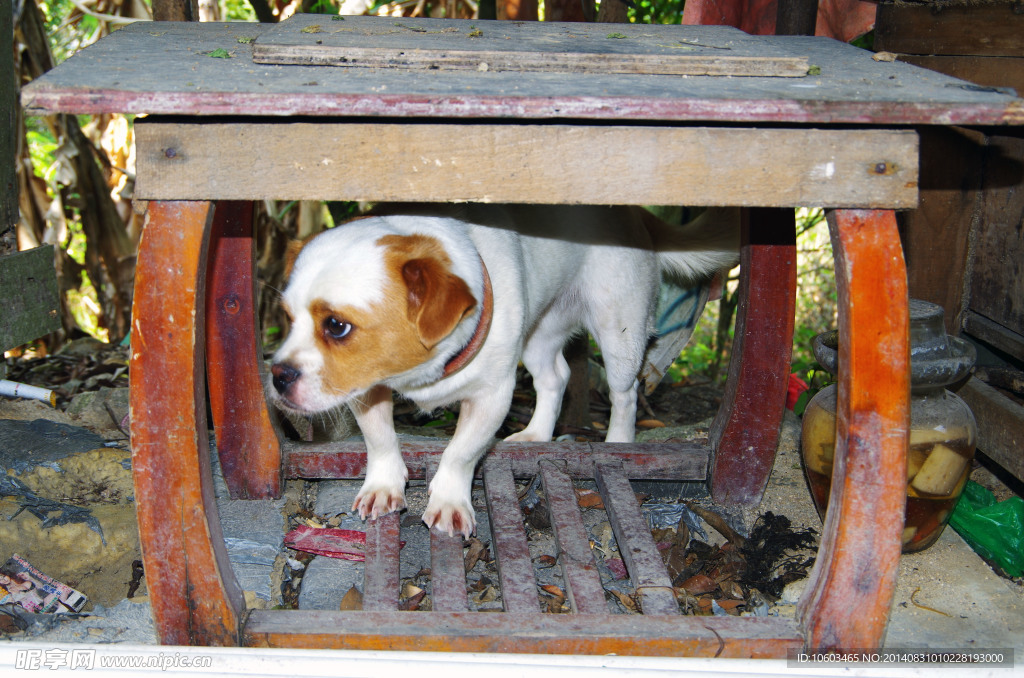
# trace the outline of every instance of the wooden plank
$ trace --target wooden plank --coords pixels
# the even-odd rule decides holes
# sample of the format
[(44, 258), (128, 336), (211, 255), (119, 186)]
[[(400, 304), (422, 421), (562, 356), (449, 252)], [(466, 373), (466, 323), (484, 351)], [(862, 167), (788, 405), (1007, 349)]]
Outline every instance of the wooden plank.
[(966, 55), (961, 56), (925, 55), (906, 55), (900, 54), (899, 60), (913, 65), (943, 73), (952, 77), (972, 82), (984, 87), (1010, 88), (1019, 94), (1024, 92), (1024, 57), (993, 57)]
[(511, 461), (490, 458), (483, 461), (483, 469), (486, 497), (491, 528), (492, 544), (499, 574), (504, 611), (514, 613), (537, 613), (539, 609), (536, 579), (530, 556), (522, 515), (515, 489)]
[(877, 7), (874, 49), (903, 53), (929, 55), (947, 55), (1024, 56), (1024, 16), (1013, 2), (968, 4), (906, 3), (882, 2)]
[[(12, 0), (0, 0), (0, 234), (16, 224), (18, 219), (18, 198), (15, 157), (18, 90), (13, 63), (13, 19)], [(0, 351), (14, 346), (0, 341)], [(4, 294), (0, 291), (0, 298), (5, 298)], [(5, 253), (1, 246), (0, 253)]]
[(216, 205), (212, 227), (206, 305), (207, 339), (206, 343), (210, 406), (223, 473), (231, 498), (259, 499), (279, 497), (282, 490), (282, 468), (278, 436), (271, 421), (261, 378), (262, 358), (257, 342), (254, 265), (253, 208), (251, 201), (238, 203), (223, 201)]
[(471, 130), (452, 124), (275, 123), (203, 124), (137, 122), (137, 198), (330, 199), (384, 201), (463, 201), (539, 203), (751, 205), (786, 206), (804, 205), (914, 207), (917, 200), (917, 134), (907, 131), (871, 130), (823, 130), (555, 125), (474, 125)]
[[(61, 328), (59, 309), (59, 297), (54, 260), (54, 249), (50, 244), (0, 257), (0, 351), (16, 347)], [(4, 225), (0, 224), (0, 232)]]
[[(1019, 335), (1024, 335), (1024, 277), (1021, 273), (1021, 263), (1024, 259), (1024, 182), (1021, 169), (1024, 164), (1024, 138), (994, 134), (988, 138), (982, 200), (982, 208), (972, 243), (973, 255), (969, 309)], [(1016, 352), (1015, 357), (1024, 361), (1024, 353)]]
[(739, 306), (735, 327), (735, 335), (723, 403), (712, 423), (710, 437), (713, 450), (709, 478), (712, 496), (717, 502), (752, 506), (760, 501), (772, 470), (784, 415), (792, 346), (797, 276), (796, 270), (795, 223), (792, 210), (756, 209), (743, 214)]
[[(456, 612), (468, 610), (468, 606), (462, 536), (458, 534), (450, 536), (431, 528), (430, 533), (431, 572), (431, 598), (433, 610), (444, 612)], [(430, 463), (428, 470), (428, 484), (432, 480), (437, 467), (435, 463)]]
[(978, 449), (1018, 479), (1024, 482), (1024, 455), (1021, 451), (1024, 447), (1024, 407), (1005, 396), (997, 390), (975, 378), (971, 378), (957, 393), (966, 402), (973, 412), (978, 424)]
[(398, 513), (390, 513), (367, 522), (366, 534), (366, 554), (364, 566), (364, 582), (363, 609), (369, 611), (397, 610), (400, 591), (400, 522)]
[(244, 644), (249, 646), (321, 649), (345, 649), (595, 655), (615, 654), (628, 656), (785, 658), (788, 650), (799, 649), (804, 645), (797, 624), (792, 620), (769, 618), (700, 617), (628, 615), (571, 615), (491, 613), (442, 613), (414, 614), (398, 612), (346, 612), (287, 610), (252, 610), (245, 631)]
[(491, 613), (442, 613), (414, 614), (398, 612), (346, 612), (287, 610), (252, 610), (245, 631), (244, 643), (249, 646), (321, 649), (344, 649), (594, 655), (614, 654), (628, 656), (785, 658), (788, 650), (801, 649), (803, 642), (795, 621), (775, 618), (697, 617), (629, 615), (570, 615)]
[[(886, 125), (949, 124), (1024, 124), (1024, 102), (1009, 95), (963, 88), (967, 83), (905, 64), (872, 61), (872, 53), (825, 38), (748, 36), (728, 27), (692, 26), (643, 27), (663, 30), (675, 41), (693, 40), (714, 46), (718, 40), (750, 39), (753, 52), (776, 50), (807, 56), (809, 63), (821, 67), (821, 74), (796, 81), (789, 78), (724, 78), (618, 75), (583, 77), (573, 74), (534, 74), (528, 78), (513, 72), (414, 72), (386, 69), (351, 69), (253, 64), (251, 41), (266, 33), (268, 26), (251, 23), (138, 23), (122, 28), (76, 54), (23, 90), (21, 100), (30, 114), (125, 112), (156, 114), (264, 116), (320, 116), (471, 119), (495, 118), (713, 122)], [(574, 26), (541, 21), (537, 28), (555, 35)], [(215, 49), (223, 49), (230, 58), (210, 58)]]
[(609, 613), (604, 591), (590, 545), (590, 541), (579, 510), (571, 478), (556, 467), (556, 462), (544, 459), (539, 466), (543, 488), (550, 515), (552, 527), (559, 548), (558, 561), (562, 571), (569, 603), (574, 613), (589, 615), (605, 615)]
[(693, 36), (689, 41), (659, 27), (625, 26), (610, 32), (608, 27), (582, 25), (554, 33), (536, 23), (487, 21), (457, 22), (434, 19), (399, 21), (370, 17), (346, 17), (344, 24), (326, 19), (321, 15), (297, 14), (262, 34), (253, 45), (253, 61), (260, 64), (319, 65), (361, 68), (390, 68), (420, 70), (446, 70), (544, 72), (605, 75), (612, 74), (723, 76), (806, 77), (809, 66), (806, 56), (781, 54), (769, 47), (753, 55), (749, 50), (752, 41), (732, 33), (733, 38), (706, 45)]
[(135, 279), (130, 366), (132, 466), (139, 531), (146, 576), (158, 636), (163, 644), (236, 645), (245, 603), (226, 553), (213, 491), (207, 433), (203, 365), (203, 328), (201, 324), (206, 244), (212, 212), (210, 203), (151, 203), (141, 241)]
[(921, 131), (921, 154), (920, 203), (918, 208), (898, 215), (908, 272), (909, 293), (911, 297), (936, 303), (944, 308), (947, 332), (959, 334), (968, 300), (965, 296), (971, 243), (970, 233), (980, 212), (985, 140), (983, 133), (962, 128), (928, 128)]
[[(531, 477), (536, 475), (536, 465), (541, 455), (557, 458), (565, 465), (561, 469), (575, 478), (592, 478), (594, 462), (605, 459), (622, 461), (628, 477), (636, 479), (702, 481), (707, 477), (708, 448), (700, 443), (597, 443), (512, 443), (498, 442), (488, 453), (487, 460), (508, 460), (516, 477)], [(364, 477), (366, 468), (365, 445), (360, 442), (305, 443), (283, 441), (285, 473), (286, 478), (333, 479)], [(426, 466), (441, 455), (447, 444), (446, 440), (428, 441), (402, 441), (402, 451), (411, 479), (424, 479)]]
[(891, 212), (850, 210), (830, 213), (828, 219), (836, 261), (835, 267), (839, 300), (839, 378), (837, 408), (837, 433), (832, 488), (817, 559), (806, 591), (797, 605), (808, 648), (881, 648), (893, 597), (899, 560), (906, 493), (905, 469), (909, 416), (909, 322), (905, 269), (900, 250), (895, 216)]
[(969, 309), (963, 316), (963, 328), (965, 332), (999, 350), (1016, 357), (1021, 358), (1024, 354), (1024, 336), (1012, 331), (1006, 327), (987, 318)]
[(640, 607), (643, 614), (660, 615), (679, 614), (679, 606), (666, 568), (654, 542), (650, 529), (640, 510), (639, 504), (628, 479), (623, 474), (621, 464), (597, 463), (595, 477), (622, 557), (635, 590), (640, 597)]

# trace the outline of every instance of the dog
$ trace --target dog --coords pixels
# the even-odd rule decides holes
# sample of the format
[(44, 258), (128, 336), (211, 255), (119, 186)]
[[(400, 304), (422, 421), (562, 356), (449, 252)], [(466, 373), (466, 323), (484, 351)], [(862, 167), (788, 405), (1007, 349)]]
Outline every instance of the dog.
[(290, 276), (281, 300), (291, 324), (288, 335), (273, 357), (267, 387), (271, 402), (288, 412), (309, 415), (348, 405), (364, 437), (368, 471), (352, 507), (364, 520), (405, 508), (404, 490), (408, 476), (393, 423), (392, 391), (408, 398), (425, 411), (460, 402), (458, 423), (429, 487), (429, 500), (422, 518), (428, 527), (467, 538), (476, 530), (470, 490), (475, 466), (492, 443), (509, 410), (520, 360), (531, 375), (537, 398), (534, 415), (525, 429), (505, 439), (511, 441), (550, 441), (570, 372), (561, 350), (569, 337), (587, 329), (601, 348), (612, 406), (606, 441), (633, 442), (639, 371), (652, 333), (655, 304), (663, 273), (693, 284), (737, 263), (740, 233), (735, 211), (711, 208), (684, 227), (671, 226), (640, 207), (605, 207), (467, 204), (432, 208), (394, 208), (329, 229), (308, 241), (290, 259)]

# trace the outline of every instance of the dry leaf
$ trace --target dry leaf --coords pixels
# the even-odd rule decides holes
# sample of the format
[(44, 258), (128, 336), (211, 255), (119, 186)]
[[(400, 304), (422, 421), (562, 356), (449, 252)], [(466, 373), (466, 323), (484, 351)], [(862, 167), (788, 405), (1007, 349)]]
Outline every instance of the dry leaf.
[(482, 591), (472, 596), (472, 601), (477, 604), (488, 603), (494, 601), (497, 597), (497, 593), (493, 587), (489, 586)]
[(715, 590), (718, 586), (717, 582), (713, 579), (703, 574), (696, 574), (686, 580), (681, 584), (684, 589), (692, 595), (698, 595)]
[(469, 540), (469, 544), (467, 552), (465, 556), (465, 571), (468, 573), (476, 565), (478, 561), (482, 559), (486, 562), (489, 556), (488, 548), (478, 539), (474, 537)]
[(557, 563), (557, 558), (553, 556), (549, 555), (540, 555), (536, 560), (537, 566), (543, 569), (549, 568), (555, 566)]
[(897, 59), (898, 55), (894, 53), (885, 51), (881, 51), (876, 53), (872, 57), (872, 59), (877, 62), (893, 62)]
[(399, 608), (402, 611), (413, 611), (419, 608), (420, 603), (422, 602), (426, 593), (423, 589), (418, 589), (419, 592), (412, 596), (400, 601)]
[(353, 585), (346, 593), (341, 601), (339, 609), (342, 611), (355, 611), (362, 610), (363, 602), (363, 594)]
[(566, 597), (564, 592), (561, 588), (556, 585), (549, 584), (547, 585), (542, 585), (541, 589), (552, 596), (564, 598)]
[(423, 591), (423, 589), (415, 585), (410, 582), (406, 582), (402, 589), (402, 598), (411, 598), (417, 595)]
[(654, 428), (661, 428), (666, 427), (666, 424), (658, 420), (654, 419), (644, 419), (636, 422), (636, 426), (639, 428), (651, 429)]
[(639, 612), (639, 608), (635, 599), (632, 597), (614, 590), (610, 591), (629, 612), (634, 613)]
[(578, 505), (584, 509), (604, 509), (603, 501), (600, 494), (594, 490), (580, 489), (576, 490)]

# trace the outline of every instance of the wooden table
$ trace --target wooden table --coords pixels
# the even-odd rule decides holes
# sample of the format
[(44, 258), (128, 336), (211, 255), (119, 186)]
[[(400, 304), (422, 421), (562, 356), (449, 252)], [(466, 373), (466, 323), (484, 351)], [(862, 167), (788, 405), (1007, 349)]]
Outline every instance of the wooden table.
[[(875, 62), (869, 53), (826, 39), (752, 37), (730, 28), (473, 22), (301, 16), (277, 27), (252, 24), (134, 24), (100, 40), (22, 92), (29, 113), (147, 113), (137, 120), (137, 199), (151, 200), (139, 255), (134, 301), (131, 366), (133, 467), (147, 581), (162, 642), (400, 649), (745, 656), (779, 656), (796, 647), (878, 647), (884, 636), (900, 548), (908, 409), (907, 282), (893, 210), (915, 207), (918, 189), (917, 133), (919, 125), (1021, 125), (1022, 100), (899, 63)], [(751, 206), (743, 240), (740, 308), (726, 397), (706, 445), (497, 445), (481, 469), (491, 510), (506, 613), (466, 613), (459, 543), (435, 539), (434, 613), (396, 612), (398, 525), (395, 515), (369, 524), (364, 612), (246, 611), (225, 554), (211, 488), (206, 429), (204, 364), (222, 465), (234, 496), (255, 498), (278, 495), (282, 477), (359, 477), (363, 462), (358, 444), (304, 446), (278, 439), (263, 399), (254, 329), (251, 200), (302, 199), (731, 205)], [(709, 479), (716, 500), (752, 504), (760, 499), (777, 445), (789, 370), (796, 277), (792, 209), (802, 205), (828, 207), (840, 299), (841, 375), (835, 477), (819, 556), (797, 620), (679, 617), (660, 559), (643, 527), (626, 478)], [(610, 616), (593, 569), (571, 497), (571, 478), (578, 476), (597, 478), (645, 613), (641, 616)], [(542, 476), (563, 548), (562, 562), (575, 615), (540, 615), (511, 476)], [(405, 448), (412, 475), (423, 477), (441, 448), (436, 445)], [(291, 60), (301, 65), (256, 64), (254, 50), (264, 58)]]

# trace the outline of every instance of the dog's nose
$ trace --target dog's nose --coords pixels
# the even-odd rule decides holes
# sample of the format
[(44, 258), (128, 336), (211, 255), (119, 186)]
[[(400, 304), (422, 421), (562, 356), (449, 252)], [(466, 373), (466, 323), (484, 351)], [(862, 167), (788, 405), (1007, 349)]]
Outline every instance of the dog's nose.
[(275, 364), (271, 367), (272, 381), (275, 388), (279, 394), (284, 395), (290, 386), (301, 376), (301, 372), (290, 365), (283, 363)]

